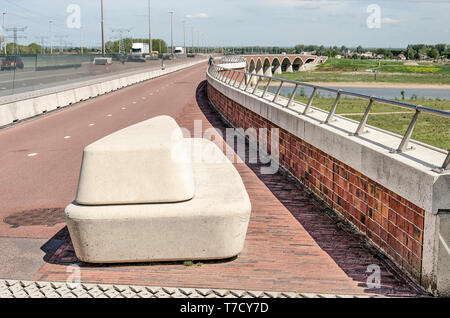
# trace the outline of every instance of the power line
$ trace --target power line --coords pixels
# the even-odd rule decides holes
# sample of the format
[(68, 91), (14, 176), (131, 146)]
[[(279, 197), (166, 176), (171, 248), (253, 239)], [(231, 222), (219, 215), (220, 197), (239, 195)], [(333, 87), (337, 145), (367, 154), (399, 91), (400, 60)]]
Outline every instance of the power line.
[(26, 36), (20, 35), (18, 35), (18, 32), (23, 32), (28, 28), (26, 27), (17, 28), (19, 27), (15, 27), (11, 28), (5, 28), (5, 31), (8, 32), (13, 32), (13, 36), (9, 38), (13, 38), (14, 43), (13, 52), (15, 54), (19, 53), (18, 52), (18, 48), (17, 43), (18, 38), (26, 38)]

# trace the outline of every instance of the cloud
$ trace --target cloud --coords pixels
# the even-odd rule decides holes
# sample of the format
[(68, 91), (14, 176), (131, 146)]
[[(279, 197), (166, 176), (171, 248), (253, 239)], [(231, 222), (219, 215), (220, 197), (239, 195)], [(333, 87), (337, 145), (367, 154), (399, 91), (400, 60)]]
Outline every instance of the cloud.
[(330, 0), (265, 0), (265, 4), (272, 6), (280, 7), (295, 8), (308, 9), (331, 10), (331, 11), (343, 8), (348, 6), (348, 1)]
[(396, 24), (400, 22), (400, 20), (395, 19), (387, 17), (383, 18), (381, 20), (382, 23), (389, 24)]
[(207, 18), (210, 16), (206, 13), (196, 13), (194, 14), (190, 14), (186, 15), (186, 18), (192, 19), (199, 18)]

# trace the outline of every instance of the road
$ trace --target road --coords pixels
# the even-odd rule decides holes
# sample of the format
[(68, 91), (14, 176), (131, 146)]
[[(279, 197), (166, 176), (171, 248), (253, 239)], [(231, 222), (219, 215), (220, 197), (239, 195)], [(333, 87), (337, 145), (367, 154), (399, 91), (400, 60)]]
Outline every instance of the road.
[[(18, 69), (16, 71), (6, 70), (0, 72), (0, 96), (4, 96), (52, 87), (56, 85), (75, 83), (81, 80), (88, 80), (98, 78), (102, 76), (122, 73), (141, 69), (150, 70), (161, 68), (161, 60), (153, 60), (144, 62), (127, 62), (124, 64), (114, 60), (112, 65), (94, 65), (91, 63), (83, 63), (80, 67), (74, 68), (67, 68), (52, 70), (36, 71), (32, 68), (27, 68), (22, 70)], [(195, 58), (182, 58), (164, 61), (166, 66), (174, 65), (203, 58), (199, 56)]]

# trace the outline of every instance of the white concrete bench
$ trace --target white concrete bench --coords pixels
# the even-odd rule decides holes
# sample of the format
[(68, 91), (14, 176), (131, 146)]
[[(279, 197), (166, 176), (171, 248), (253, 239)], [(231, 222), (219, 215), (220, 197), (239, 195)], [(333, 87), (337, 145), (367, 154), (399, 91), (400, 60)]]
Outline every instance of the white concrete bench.
[[(167, 117), (159, 117), (123, 130), (86, 147), (77, 200), (66, 208), (65, 212), (70, 235), (78, 258), (82, 261), (92, 263), (111, 263), (134, 262), (223, 259), (237, 256), (243, 250), (251, 209), (250, 200), (239, 173), (214, 143), (203, 139), (181, 139), (181, 143), (167, 142), (177, 146), (172, 149), (176, 155), (173, 160), (166, 160), (166, 166), (163, 170), (167, 173), (178, 171), (179, 167), (189, 161), (195, 192), (194, 196), (181, 202), (174, 201), (163, 203), (148, 203), (150, 199), (161, 198), (160, 193), (166, 192), (167, 197), (174, 198), (173, 189), (175, 193), (180, 193), (176, 186), (168, 187), (164, 180), (157, 180), (152, 173), (148, 174), (148, 185), (144, 181), (147, 175), (144, 169), (137, 183), (133, 184), (126, 170), (139, 171), (138, 164), (126, 164), (129, 160), (133, 160), (130, 150), (134, 148), (138, 157), (142, 156), (140, 163), (147, 162), (150, 167), (152, 162), (158, 162), (158, 152), (149, 150), (149, 139), (143, 137), (159, 133), (162, 141), (167, 135), (154, 131), (156, 126), (165, 122), (171, 127), (173, 120)], [(91, 155), (95, 157), (97, 151), (112, 154), (108, 161), (113, 162), (115, 155), (119, 155), (116, 162), (107, 165), (115, 167), (111, 170), (129, 181), (117, 187), (129, 195), (118, 200), (112, 196), (102, 194), (102, 190), (111, 189), (109, 184), (119, 176), (112, 176), (108, 179), (105, 173), (108, 169), (100, 166), (99, 173), (100, 178), (109, 182), (99, 182), (94, 186), (96, 175), (95, 164), (90, 162)], [(123, 155), (113, 141), (131, 140), (127, 149), (121, 149), (129, 155)], [(141, 191), (140, 187), (151, 189), (159, 188), (159, 191)], [(78, 201), (80, 196), (84, 202), (96, 204), (83, 205)], [(106, 150), (110, 144), (118, 151)], [(90, 190), (84, 193), (85, 182)], [(150, 143), (156, 144), (155, 135)], [(118, 168), (123, 162), (123, 172)], [(185, 179), (189, 172), (179, 179)], [(153, 154), (143, 155), (147, 151)], [(137, 134), (142, 129), (143, 135)], [(121, 200), (128, 203), (117, 203)], [(96, 199), (97, 193), (101, 199)]]

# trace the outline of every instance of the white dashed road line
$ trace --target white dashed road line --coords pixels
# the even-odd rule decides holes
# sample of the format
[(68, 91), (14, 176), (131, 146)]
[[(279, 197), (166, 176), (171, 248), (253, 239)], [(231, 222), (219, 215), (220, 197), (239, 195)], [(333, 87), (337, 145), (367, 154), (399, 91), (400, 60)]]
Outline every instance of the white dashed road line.
[(31, 153), (26, 156), (30, 157), (33, 157), (39, 155), (36, 153)]

